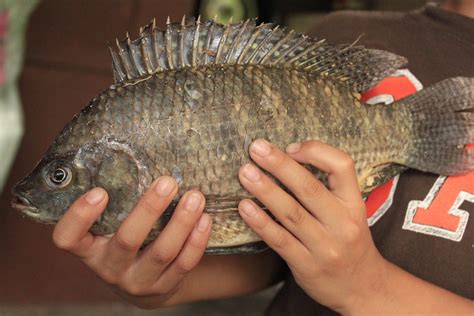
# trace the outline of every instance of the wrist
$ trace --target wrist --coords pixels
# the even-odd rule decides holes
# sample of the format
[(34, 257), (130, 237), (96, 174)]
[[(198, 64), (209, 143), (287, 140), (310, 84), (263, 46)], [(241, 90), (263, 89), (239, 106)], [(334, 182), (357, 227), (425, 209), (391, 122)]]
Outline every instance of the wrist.
[(377, 311), (378, 309), (376, 305), (384, 304), (385, 299), (390, 295), (388, 290), (390, 281), (391, 274), (393, 273), (393, 266), (390, 262), (386, 260), (377, 252), (376, 257), (372, 262), (360, 275), (354, 287), (352, 294), (344, 306), (339, 312), (343, 315), (366, 315)]

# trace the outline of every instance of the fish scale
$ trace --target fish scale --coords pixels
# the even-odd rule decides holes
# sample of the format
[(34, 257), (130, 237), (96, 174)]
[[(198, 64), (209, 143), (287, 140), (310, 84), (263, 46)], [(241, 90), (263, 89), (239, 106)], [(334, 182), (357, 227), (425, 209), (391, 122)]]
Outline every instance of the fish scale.
[[(199, 189), (206, 197), (205, 210), (213, 219), (212, 230), (206, 253), (222, 254), (261, 251), (265, 246), (238, 214), (237, 205), (244, 198), (255, 199), (240, 185), (237, 175), (240, 167), (250, 161), (248, 150), (252, 140), (264, 138), (282, 148), (291, 143), (314, 139), (327, 143), (348, 153), (354, 160), (361, 192), (366, 195), (373, 189), (409, 167), (441, 174), (460, 174), (474, 169), (474, 151), (463, 146), (474, 141), (474, 79), (453, 77), (390, 105), (379, 104), (371, 105), (361, 103), (360, 94), (407, 62), (404, 58), (384, 51), (367, 49), (353, 44), (333, 46), (323, 40), (309, 37), (268, 24), (256, 25), (253, 19), (226, 26), (210, 21), (183, 20), (182, 24), (168, 23), (166, 30), (159, 30), (154, 23), (142, 28), (138, 39), (117, 41), (117, 49), (110, 49), (115, 83), (101, 93), (73, 118), (55, 140), (32, 173), (15, 186), (13, 205), (34, 220), (45, 223), (56, 223), (75, 199), (93, 187), (100, 186), (107, 190), (109, 197), (108, 207), (90, 229), (96, 235), (110, 235), (115, 232), (153, 180), (163, 175), (173, 176), (179, 184), (178, 195), (155, 224), (144, 245), (156, 238), (171, 218), (179, 198), (189, 189)], [(326, 184), (327, 175), (313, 167), (305, 166)], [(64, 179), (54, 178), (58, 175), (67, 174)]]

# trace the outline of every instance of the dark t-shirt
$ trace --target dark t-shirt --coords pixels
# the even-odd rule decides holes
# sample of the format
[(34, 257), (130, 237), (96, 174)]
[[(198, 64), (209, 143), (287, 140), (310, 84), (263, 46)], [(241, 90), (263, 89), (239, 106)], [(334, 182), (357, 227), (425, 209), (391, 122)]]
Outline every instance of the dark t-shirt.
[[(405, 270), (427, 281), (465, 297), (474, 299), (474, 173), (456, 177), (446, 177), (409, 170), (373, 192), (367, 200), (368, 220), (376, 246), (385, 258)], [(359, 43), (369, 48), (383, 49), (406, 57), (409, 61), (406, 69), (395, 74), (395, 82), (385, 82), (366, 95), (366, 99), (376, 95), (390, 94), (394, 86), (400, 87), (405, 85), (405, 95), (433, 84), (446, 78), (460, 76), (474, 77), (474, 20), (439, 8), (430, 4), (421, 9), (407, 13), (358, 12), (350, 11), (334, 13), (325, 17), (316, 25), (311, 33), (318, 38), (325, 38), (331, 43), (351, 43), (363, 33)], [(312, 300), (295, 282), (289, 272), (283, 287), (267, 310), (268, 315), (326, 315), (334, 313)]]

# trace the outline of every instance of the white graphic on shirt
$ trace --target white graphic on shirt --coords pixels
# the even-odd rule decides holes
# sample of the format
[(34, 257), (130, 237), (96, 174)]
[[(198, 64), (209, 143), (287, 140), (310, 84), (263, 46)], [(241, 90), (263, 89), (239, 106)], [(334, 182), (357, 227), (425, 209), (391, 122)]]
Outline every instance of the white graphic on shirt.
[(474, 195), (464, 191), (460, 191), (455, 201), (448, 211), (448, 214), (454, 215), (461, 218), (455, 231), (439, 227), (426, 225), (427, 224), (419, 224), (413, 221), (417, 211), (419, 208), (428, 209), (446, 180), (447, 176), (440, 176), (436, 181), (423, 201), (415, 200), (409, 203), (403, 226), (403, 229), (425, 234), (439, 237), (459, 242), (462, 238), (466, 228), (469, 216), (468, 212), (459, 209), (459, 207), (464, 201), (468, 201), (474, 204)]
[(393, 197), (397, 187), (398, 181), (400, 177), (400, 175), (398, 175), (393, 178), (393, 181), (391, 185), (389, 193), (386, 199), (383, 203), (371, 216), (367, 218), (367, 221), (369, 226), (373, 226), (387, 211), (391, 206), (393, 202)]
[(407, 77), (410, 82), (411, 83), (413, 84), (417, 92), (423, 89), (423, 86), (421, 82), (407, 69), (400, 69), (395, 72), (394, 76), (403, 76)]

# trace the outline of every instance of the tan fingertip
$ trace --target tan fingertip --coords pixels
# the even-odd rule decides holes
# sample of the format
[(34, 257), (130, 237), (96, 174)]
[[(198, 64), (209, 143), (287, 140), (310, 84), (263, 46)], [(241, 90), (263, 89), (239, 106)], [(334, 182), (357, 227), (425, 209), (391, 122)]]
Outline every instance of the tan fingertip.
[(257, 139), (251, 144), (250, 149), (251, 151), (261, 157), (265, 157), (269, 155), (271, 151), (271, 147), (269, 143), (266, 140), (262, 139)]
[(155, 191), (158, 195), (163, 196), (167, 196), (171, 194), (174, 190), (175, 186), (175, 181), (172, 179), (168, 177), (163, 177), (159, 178), (157, 183), (155, 187)]
[(96, 205), (100, 203), (105, 197), (105, 191), (102, 189), (97, 187), (88, 192), (85, 197), (86, 202), (91, 205)]
[(260, 172), (257, 167), (256, 167), (250, 163), (247, 163), (242, 169), (242, 174), (248, 181), (253, 182), (257, 182), (261, 177)]
[(255, 205), (251, 202), (247, 200), (243, 200), (240, 204), (240, 208), (244, 215), (248, 216), (249, 217), (254, 217), (257, 213), (258, 210)]
[(197, 230), (202, 233), (206, 232), (210, 226), (211, 220), (210, 216), (206, 214), (203, 214), (200, 219), (197, 226)]
[(289, 145), (288, 145), (286, 149), (286, 152), (291, 154), (294, 153), (298, 152), (299, 151), (301, 147), (301, 143), (293, 143)]
[(197, 211), (201, 204), (203, 199), (201, 194), (197, 192), (190, 192), (186, 197), (186, 199), (184, 205), (184, 209), (190, 212), (194, 212)]

